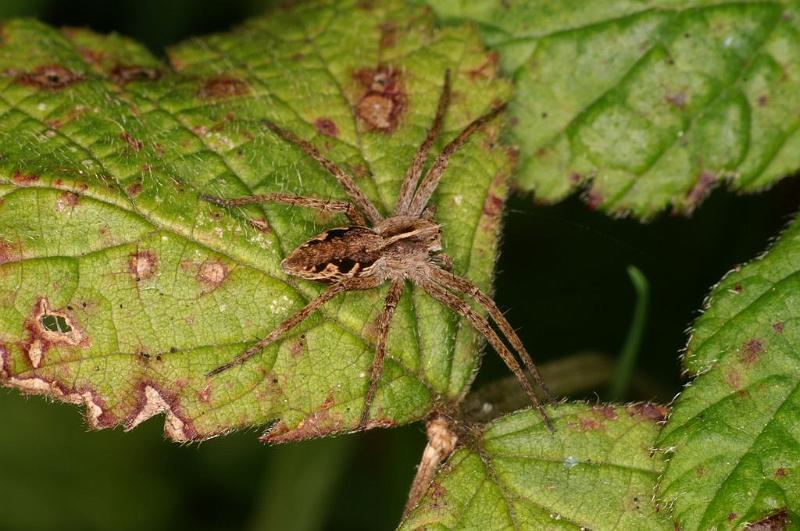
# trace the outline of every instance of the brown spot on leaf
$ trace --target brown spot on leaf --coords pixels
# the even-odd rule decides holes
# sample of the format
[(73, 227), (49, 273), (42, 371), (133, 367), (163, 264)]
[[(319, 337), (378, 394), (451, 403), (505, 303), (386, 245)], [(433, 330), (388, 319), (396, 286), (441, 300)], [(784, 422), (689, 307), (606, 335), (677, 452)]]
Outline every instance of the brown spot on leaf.
[(700, 478), (704, 477), (706, 475), (707, 471), (705, 467), (701, 465), (702, 466), (698, 466), (695, 470), (695, 474)]
[(250, 88), (247, 82), (241, 79), (228, 75), (221, 75), (208, 79), (203, 85), (198, 94), (201, 99), (221, 99), (242, 96), (246, 95), (250, 93)]
[(58, 195), (56, 202), (56, 207), (57, 211), (62, 212), (66, 210), (74, 208), (79, 202), (79, 196), (71, 192), (63, 192)]
[(379, 27), (381, 34), (379, 45), (382, 49), (394, 47), (397, 41), (398, 33), (397, 24), (392, 21), (388, 21), (381, 24)]
[(519, 148), (512, 146), (503, 146), (507, 159), (509, 163), (512, 168), (516, 167), (520, 159), (520, 152)]
[(697, 183), (688, 191), (686, 198), (687, 207), (690, 211), (696, 207), (707, 195), (717, 181), (717, 176), (712, 172), (704, 170), (700, 174)]
[(20, 171), (15, 171), (12, 176), (12, 180), (16, 183), (23, 186), (30, 185), (39, 181), (40, 177), (34, 174), (25, 174)]
[(27, 339), (20, 345), (31, 365), (35, 369), (41, 366), (46, 354), (51, 347), (56, 346), (88, 348), (91, 344), (91, 340), (81, 328), (70, 310), (56, 310), (51, 307), (49, 301), (45, 298), (39, 298), (33, 308), (32, 313), (26, 321), (24, 326), (28, 333)]
[(142, 189), (142, 184), (139, 182), (135, 182), (131, 184), (125, 189), (130, 196), (135, 197), (139, 195), (141, 193)]
[(206, 403), (210, 402), (213, 386), (212, 382), (208, 382), (198, 394), (198, 398), (201, 402)]
[(84, 74), (66, 68), (60, 65), (48, 65), (36, 68), (32, 71), (19, 74), (16, 79), (17, 83), (22, 85), (31, 86), (41, 89), (54, 90), (59, 90), (81, 81), (85, 78)]
[(11, 243), (6, 241), (0, 240), (0, 264), (2, 264), (19, 260), (21, 258), (21, 254), (18, 243), (16, 247)]
[[(505, 175), (501, 173), (495, 176), (489, 189), (482, 209), (482, 215), (480, 221), (480, 230), (484, 233), (494, 234), (498, 230), (500, 218), (504, 208), (507, 189), (505, 182)], [(459, 195), (454, 198), (457, 205), (462, 201)]]
[(280, 381), (285, 379), (284, 375), (280, 377), (274, 373), (261, 370), (263, 377), (262, 381), (263, 385), (256, 392), (257, 399), (264, 401), (274, 401), (275, 398), (283, 394), (282, 386), (285, 382)]
[(483, 214), (493, 217), (496, 216), (502, 212), (505, 202), (503, 198), (496, 195), (490, 192), (485, 200), (484, 205), (482, 210)]
[(585, 431), (604, 430), (605, 426), (604, 424), (607, 419), (601, 414), (598, 417), (597, 412), (593, 412), (588, 415), (581, 415), (567, 423), (568, 426), (577, 431)]
[(630, 417), (637, 416), (656, 422), (665, 422), (670, 410), (665, 406), (648, 402), (646, 403), (633, 404), (626, 407), (626, 410)]
[(56, 135), (56, 130), (73, 121), (81, 117), (89, 111), (88, 107), (82, 104), (78, 104), (65, 115), (47, 121), (47, 125), (52, 129), (45, 133), (47, 137), (52, 137)]
[(780, 334), (783, 332), (784, 328), (784, 323), (782, 322), (777, 322), (772, 325), (773, 330), (776, 334)]
[(377, 428), (383, 429), (387, 429), (396, 427), (397, 423), (395, 420), (386, 418), (371, 418), (367, 423), (364, 430), (369, 430)]
[(732, 368), (724, 372), (724, 377), (726, 382), (731, 388), (736, 389), (740, 389), (742, 382), (742, 377), (741, 372), (734, 368)]
[(765, 349), (762, 340), (757, 338), (753, 338), (744, 343), (741, 349), (739, 356), (741, 361), (746, 364), (752, 364), (758, 361), (760, 353)]
[(499, 54), (496, 52), (492, 52), (487, 55), (485, 61), (473, 69), (467, 71), (467, 74), (470, 80), (475, 81), (479, 79), (491, 79), (495, 77), (499, 60)]
[(135, 152), (139, 152), (143, 147), (143, 143), (139, 140), (135, 138), (127, 132), (123, 132), (120, 136), (125, 141), (129, 148)]
[(114, 67), (111, 71), (110, 77), (113, 82), (120, 85), (124, 85), (131, 82), (140, 81), (154, 81), (160, 79), (162, 72), (155, 68), (133, 65), (120, 65)]
[(0, 378), (6, 378), (10, 377), (11, 372), (10, 361), (10, 354), (8, 349), (4, 343), (0, 343)]
[(375, 94), (367, 94), (359, 103), (357, 109), (358, 116), (365, 122), (374, 129), (385, 130), (390, 130), (396, 125), (393, 119), (394, 107), (394, 103), (391, 99), (381, 95)]
[(93, 429), (101, 429), (111, 427), (117, 425), (117, 418), (110, 410), (103, 399), (94, 390), (86, 389), (82, 389), (70, 394), (66, 395), (65, 400), (74, 403), (79, 404), (83, 403), (86, 408), (86, 420)]
[(164, 431), (167, 436), (173, 440), (181, 442), (197, 439), (198, 434), (191, 422), (183, 412), (176, 397), (153, 382), (142, 381), (138, 386), (137, 393), (137, 404), (135, 408), (125, 421), (125, 430), (127, 431), (158, 414), (165, 413)]
[(448, 494), (448, 490), (439, 482), (434, 480), (431, 483), (429, 490), (430, 496), (433, 500), (437, 500), (443, 498)]
[(295, 358), (301, 355), (304, 351), (306, 346), (305, 339), (305, 335), (302, 334), (292, 341), (289, 347), (291, 356)]
[(736, 520), (737, 516), (737, 514), (732, 512), (727, 515), (727, 519), (728, 521), (732, 521)]
[(614, 407), (608, 406), (597, 405), (592, 407), (592, 411), (596, 414), (604, 419), (609, 420), (616, 420), (618, 417), (617, 411)]
[(283, 421), (279, 421), (259, 439), (264, 443), (277, 443), (290, 442), (322, 437), (335, 433), (343, 431), (345, 428), (341, 414), (329, 412), (336, 403), (332, 392), (315, 412), (303, 420), (294, 428), (289, 429)]
[(369, 168), (366, 164), (362, 163), (357, 163), (350, 168), (354, 176), (358, 178), (365, 178), (370, 176), (370, 172)]
[(362, 69), (355, 72), (353, 76), (365, 89), (356, 106), (356, 113), (361, 121), (370, 129), (387, 132), (393, 131), (397, 126), (400, 116), (406, 108), (407, 97), (402, 87), (400, 71), (383, 65), (376, 69)]
[(781, 467), (775, 470), (774, 476), (777, 480), (786, 476), (786, 472), (784, 468), (782, 467)]
[(677, 108), (681, 109), (685, 108), (687, 101), (687, 97), (686, 92), (683, 91), (675, 93), (665, 95), (665, 101), (671, 105)]
[(218, 261), (210, 260), (206, 260), (200, 267), (196, 278), (201, 282), (207, 285), (212, 289), (216, 289), (225, 279), (229, 272), (226, 265)]
[(759, 107), (764, 107), (767, 105), (768, 101), (768, 96), (764, 95), (762, 95), (758, 97), (757, 102)]
[(101, 51), (92, 50), (87, 48), (80, 48), (79, 51), (81, 56), (84, 60), (92, 65), (97, 68), (101, 68), (105, 53)]
[(195, 135), (200, 136), (204, 136), (208, 134), (208, 129), (206, 126), (202, 125), (196, 125), (191, 128), (191, 130)]
[(331, 119), (325, 118), (318, 118), (314, 123), (315, 126), (319, 133), (331, 137), (338, 137), (338, 128), (335, 123)]
[(788, 528), (791, 522), (785, 509), (782, 509), (777, 512), (758, 521), (750, 524), (746, 528), (747, 531), (782, 531)]
[(29, 378), (19, 378), (13, 377), (9, 380), (10, 384), (26, 394), (45, 395), (71, 404), (86, 405), (85, 418), (92, 429), (100, 429), (114, 426), (117, 422), (116, 416), (110, 411), (105, 402), (93, 389), (85, 387), (70, 388), (60, 382), (36, 376)]
[(587, 205), (591, 210), (595, 210), (599, 208), (602, 204), (604, 200), (603, 194), (596, 188), (591, 188), (586, 195), (586, 199)]
[(130, 255), (129, 260), (129, 271), (131, 275), (137, 282), (151, 278), (155, 275), (158, 267), (158, 259), (153, 251), (145, 250), (143, 251), (138, 251)]
[(602, 428), (601, 422), (591, 418), (582, 417), (578, 419), (578, 426), (580, 431), (584, 431), (597, 430)]

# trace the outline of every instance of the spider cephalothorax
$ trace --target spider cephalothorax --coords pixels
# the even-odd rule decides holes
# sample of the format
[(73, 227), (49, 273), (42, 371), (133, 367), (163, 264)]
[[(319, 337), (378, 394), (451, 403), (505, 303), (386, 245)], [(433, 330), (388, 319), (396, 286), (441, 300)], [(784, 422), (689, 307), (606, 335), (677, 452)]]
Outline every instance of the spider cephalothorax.
[[(342, 292), (375, 288), (388, 281), (390, 285), (383, 309), (377, 319), (378, 339), (360, 426), (367, 427), (370, 409), (382, 371), (390, 323), (406, 282), (422, 289), (436, 300), (460, 315), (484, 336), (518, 378), (526, 393), (551, 428), (550, 420), (534, 392), (522, 368), (503, 338), (511, 345), (547, 397), (548, 393), (530, 356), (519, 338), (492, 299), (468, 280), (450, 272), (450, 260), (442, 251), (442, 230), (427, 205), (447, 167), (450, 158), (480, 127), (503, 111), (506, 105), (499, 105), (472, 122), (448, 144), (423, 176), (423, 168), (433, 143), (440, 132), (450, 97), (450, 77), (447, 71), (434, 121), (405, 175), (394, 212), (388, 217), (383, 217), (350, 176), (321, 154), (315, 146), (271, 122), (265, 120), (264, 125), (275, 134), (298, 147), (335, 177), (354, 203), (335, 201), (277, 193), (230, 199), (207, 196), (203, 199), (222, 206), (234, 206), (260, 202), (272, 201), (346, 214), (352, 225), (328, 230), (300, 245), (280, 264), (287, 275), (331, 284), (328, 289), (250, 348), (231, 361), (211, 371), (213, 375), (244, 362), (296, 326), (333, 297)], [(488, 315), (488, 320), (458, 295), (464, 295), (482, 307)], [(500, 329), (499, 336), (489, 319)]]

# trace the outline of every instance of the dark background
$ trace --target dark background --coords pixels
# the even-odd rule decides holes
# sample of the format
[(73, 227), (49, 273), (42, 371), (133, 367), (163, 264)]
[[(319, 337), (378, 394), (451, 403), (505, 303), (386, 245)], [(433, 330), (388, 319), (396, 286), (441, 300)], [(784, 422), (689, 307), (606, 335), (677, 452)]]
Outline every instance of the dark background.
[[(163, 440), (160, 418), (132, 431), (87, 432), (75, 407), (49, 404), (40, 398), (24, 398), (12, 391), (0, 390), (0, 529), (183, 529), (206, 530), (243, 529), (389, 529), (396, 525), (425, 439), (420, 425), (278, 447), (259, 445), (256, 430), (197, 444), (181, 446)], [(744, 197), (717, 190), (691, 218), (663, 215), (645, 225), (631, 220), (615, 220), (590, 210), (575, 197), (556, 206), (535, 206), (529, 197), (510, 200), (497, 279), (497, 300), (539, 361), (555, 360), (588, 350), (615, 356), (627, 335), (635, 298), (625, 267), (635, 264), (649, 278), (652, 299), (638, 364), (639, 392), (626, 398), (667, 400), (681, 389), (678, 355), (686, 344), (687, 332), (711, 286), (732, 267), (759, 254), (788, 222), (800, 199), (800, 182), (789, 179), (767, 193)], [(158, 0), (93, 1), (63, 0), (0, 0), (0, 17), (34, 16), (54, 25), (85, 26), (101, 32), (117, 31), (143, 42), (159, 55), (164, 47), (192, 35), (228, 29), (247, 16), (261, 12), (271, 0)], [(478, 381), (479, 385), (508, 374), (494, 355), (486, 357)], [(583, 398), (603, 397), (603, 387)]]

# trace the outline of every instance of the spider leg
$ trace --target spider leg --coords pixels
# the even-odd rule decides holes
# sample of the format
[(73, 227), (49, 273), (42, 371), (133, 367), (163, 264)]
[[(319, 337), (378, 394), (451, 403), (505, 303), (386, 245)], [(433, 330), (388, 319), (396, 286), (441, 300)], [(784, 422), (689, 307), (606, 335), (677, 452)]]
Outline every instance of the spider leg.
[(362, 414), (359, 425), (360, 429), (365, 429), (368, 421), (371, 407), (383, 369), (390, 326), (393, 315), (402, 293), (404, 282), (402, 279), (393, 279), (391, 283), (389, 291), (386, 297), (384, 306), (382, 311), (378, 318), (378, 340), (373, 363), (371, 369), (369, 389), (365, 398)]
[(415, 276), (414, 282), (418, 285), (432, 297), (466, 319), (478, 332), (482, 334), (497, 352), (509, 368), (515, 375), (532, 403), (538, 410), (542, 416), (545, 424), (550, 431), (555, 431), (552, 422), (540, 401), (534, 392), (521, 367), (511, 352), (492, 328), (489, 322), (472, 309), (467, 303), (427, 277), (423, 273)]
[(554, 398), (546, 386), (540, 373), (523, 343), (492, 298), (487, 295), (470, 281), (437, 267), (430, 267), (429, 271), (434, 281), (453, 291), (462, 292), (476, 300), (488, 313), (490, 317), (496, 324), (503, 335), (517, 352), (536, 383), (540, 388), (547, 399), (551, 404), (555, 402)]
[(265, 337), (230, 361), (208, 372), (206, 376), (210, 377), (242, 364), (306, 319), (315, 311), (338, 294), (348, 289), (347, 283), (341, 282), (331, 286), (316, 298), (309, 303), (302, 309), (287, 319)]
[(484, 125), (498, 115), (507, 107), (504, 103), (495, 107), (485, 114), (477, 118), (469, 124), (444, 148), (420, 183), (409, 207), (405, 214), (416, 217), (421, 214), (437, 187), (441, 178), (449, 163), (451, 156), (456, 152), (468, 141), (470, 137)]
[(405, 215), (410, 205), (418, 182), (423, 170), (424, 165), (431, 147), (441, 131), (443, 120), (449, 105), (451, 91), (450, 70), (445, 71), (444, 81), (437, 107), (435, 118), (422, 143), (418, 149), (406, 174), (399, 193), (394, 215)]
[(311, 208), (326, 212), (333, 212), (344, 213), (353, 225), (363, 226), (367, 224), (363, 216), (351, 203), (340, 201), (328, 200), (282, 193), (269, 193), (235, 198), (224, 198), (208, 195), (201, 195), (200, 199), (223, 207), (238, 206), (267, 202), (275, 202)]
[(356, 185), (352, 177), (345, 172), (333, 162), (328, 159), (311, 143), (300, 138), (292, 132), (284, 129), (269, 120), (263, 119), (263, 124), (276, 135), (301, 149), (305, 154), (313, 159), (336, 178), (353, 202), (367, 217), (373, 226), (382, 220), (382, 216), (360, 188)]

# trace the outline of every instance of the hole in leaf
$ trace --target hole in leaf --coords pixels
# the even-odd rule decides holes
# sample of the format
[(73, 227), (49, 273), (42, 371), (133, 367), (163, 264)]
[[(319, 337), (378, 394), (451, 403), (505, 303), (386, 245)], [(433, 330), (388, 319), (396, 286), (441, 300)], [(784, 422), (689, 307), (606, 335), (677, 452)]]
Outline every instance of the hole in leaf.
[(41, 316), (40, 320), (41, 324), (45, 330), (52, 332), (63, 333), (68, 333), (72, 331), (72, 327), (68, 323), (64, 316), (56, 315), (46, 315)]

